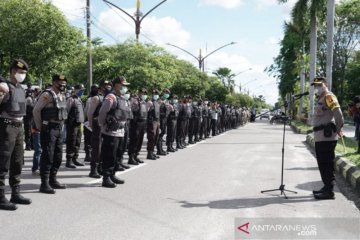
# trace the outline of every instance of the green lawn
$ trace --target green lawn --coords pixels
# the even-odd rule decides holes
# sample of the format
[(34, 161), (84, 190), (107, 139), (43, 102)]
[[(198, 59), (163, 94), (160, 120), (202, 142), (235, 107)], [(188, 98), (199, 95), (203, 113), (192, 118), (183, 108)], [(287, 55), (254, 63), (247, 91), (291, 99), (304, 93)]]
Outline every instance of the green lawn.
[[(359, 167), (360, 167), (360, 153), (357, 153), (358, 147), (358, 142), (352, 139), (353, 138), (348, 138), (344, 137), (344, 140), (345, 150), (344, 152), (344, 147), (341, 139), (338, 140), (338, 143), (336, 148), (336, 152), (351, 161)], [(295, 120), (291, 122), (293, 126), (295, 126), (300, 129), (301, 129), (301, 133), (305, 134), (306, 133), (310, 131), (312, 131), (312, 127), (309, 125), (303, 123), (303, 122)]]

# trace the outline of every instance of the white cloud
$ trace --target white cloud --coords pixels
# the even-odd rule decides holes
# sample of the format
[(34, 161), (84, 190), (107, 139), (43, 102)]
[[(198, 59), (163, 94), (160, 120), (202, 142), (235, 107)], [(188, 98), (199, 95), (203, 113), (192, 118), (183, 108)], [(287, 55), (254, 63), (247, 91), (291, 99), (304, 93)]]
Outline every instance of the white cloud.
[(69, 20), (75, 20), (79, 19), (84, 18), (84, 13), (86, 5), (86, 1), (84, 0), (51, 0), (54, 5), (60, 9)]
[(200, 4), (202, 5), (206, 5), (219, 6), (227, 9), (231, 9), (236, 8), (242, 5), (243, 1), (244, 0), (200, 0)]
[[(141, 41), (150, 41), (145, 37), (149, 38), (157, 44), (162, 45), (169, 42), (182, 47), (186, 46), (190, 40), (191, 34), (182, 28), (182, 24), (173, 17), (167, 17), (159, 18), (152, 16), (147, 16), (141, 24), (141, 32), (145, 35), (140, 35)], [(104, 29), (118, 39), (123, 40), (129, 38), (135, 38), (135, 25), (133, 21), (127, 16), (121, 12), (117, 10), (108, 9), (100, 14), (99, 19), (99, 26)], [(124, 9), (128, 12), (131, 13), (135, 12), (135, 9)]]

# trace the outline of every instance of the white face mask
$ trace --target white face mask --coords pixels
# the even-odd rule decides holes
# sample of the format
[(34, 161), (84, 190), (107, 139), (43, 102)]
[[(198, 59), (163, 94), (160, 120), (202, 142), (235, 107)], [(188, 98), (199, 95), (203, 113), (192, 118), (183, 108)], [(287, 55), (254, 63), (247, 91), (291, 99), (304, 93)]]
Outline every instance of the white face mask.
[(324, 87), (322, 86), (316, 86), (315, 88), (315, 92), (320, 96), (324, 91)]
[(159, 99), (159, 95), (153, 95), (153, 98), (155, 101)]
[(125, 100), (129, 100), (130, 96), (130, 94), (125, 94), (124, 96)]
[(176, 104), (178, 103), (178, 100), (177, 99), (173, 99), (173, 103)]
[(145, 101), (147, 99), (147, 95), (142, 95), (141, 97), (142, 101)]
[(23, 74), (17, 73), (15, 75), (15, 79), (16, 79), (18, 83), (22, 83), (25, 79), (26, 77), (26, 73), (21, 73)]
[(125, 94), (128, 90), (128, 88), (126, 87), (122, 87), (120, 91), (122, 93), (120, 94)]
[(203, 102), (207, 105), (208, 103), (208, 101)]

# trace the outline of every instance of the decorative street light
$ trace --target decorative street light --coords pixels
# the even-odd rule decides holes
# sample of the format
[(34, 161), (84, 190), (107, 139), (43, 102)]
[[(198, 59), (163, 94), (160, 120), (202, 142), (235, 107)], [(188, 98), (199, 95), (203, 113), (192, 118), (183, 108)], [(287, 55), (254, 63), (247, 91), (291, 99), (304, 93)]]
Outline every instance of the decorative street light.
[(145, 14), (143, 16), (143, 14), (140, 10), (140, 0), (137, 0), (136, 8), (136, 12), (134, 14), (135, 18), (128, 13), (126, 11), (112, 3), (106, 0), (102, 0), (105, 2), (118, 9), (128, 16), (133, 20), (135, 24), (135, 29), (136, 39), (138, 42), (140, 31), (140, 27), (141, 23), (145, 17), (162, 4), (168, 0), (164, 0), (162, 1), (150, 10)]
[(166, 44), (179, 49), (185, 52), (190, 55), (198, 61), (198, 63), (199, 69), (203, 71), (204, 73), (204, 60), (211, 55), (217, 51), (230, 45), (232, 45), (236, 44), (236, 42), (232, 42), (227, 44), (226, 44), (216, 49), (203, 57), (202, 54), (201, 50), (200, 48), (199, 55), (198, 57), (197, 57), (188, 51), (182, 48), (172, 44), (168, 43)]

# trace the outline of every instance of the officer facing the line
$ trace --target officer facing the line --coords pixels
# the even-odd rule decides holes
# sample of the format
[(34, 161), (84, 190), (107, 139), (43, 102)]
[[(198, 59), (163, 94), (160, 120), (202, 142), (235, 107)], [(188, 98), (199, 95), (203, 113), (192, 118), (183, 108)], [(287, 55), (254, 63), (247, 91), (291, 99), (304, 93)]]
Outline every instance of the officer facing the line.
[(335, 148), (337, 144), (338, 136), (343, 137), (342, 129), (344, 121), (341, 109), (336, 96), (328, 90), (326, 83), (326, 79), (321, 77), (316, 77), (311, 85), (313, 85), (318, 96), (318, 99), (315, 106), (314, 116), (313, 121), (316, 156), (320, 173), (324, 186), (321, 190), (313, 191), (315, 199), (334, 199), (334, 194), (333, 190), (335, 182), (334, 164), (335, 152)]
[[(15, 204), (30, 204), (31, 200), (23, 197), (20, 193), (20, 178), (23, 164), (24, 154), (24, 148), (23, 143), (24, 139), (23, 134), (23, 118), (26, 114), (26, 108), (25, 91), (20, 85), (26, 77), (28, 66), (24, 60), (19, 59), (14, 61), (10, 67), (10, 80), (6, 81), (2, 80), (0, 83), (0, 160), (0, 209), (7, 210), (15, 210), (18, 208)], [(12, 192), (10, 202), (5, 198), (5, 176), (9, 170), (9, 183)]]
[(56, 74), (52, 78), (52, 87), (41, 94), (35, 106), (33, 111), (35, 126), (34, 132), (40, 132), (40, 139), (42, 150), (40, 166), (41, 185), (39, 191), (48, 194), (54, 194), (56, 189), (65, 189), (66, 186), (58, 181), (56, 176), (62, 162), (63, 138), (62, 128), (67, 117), (66, 101), (64, 93), (66, 89), (67, 81), (65, 76)]
[(102, 168), (103, 178), (102, 187), (115, 188), (117, 184), (123, 184), (124, 181), (116, 177), (117, 160), (120, 155), (122, 150), (121, 148), (123, 143), (124, 143), (125, 127), (128, 117), (128, 111), (125, 99), (120, 96), (127, 92), (127, 86), (129, 84), (124, 77), (120, 76), (112, 80), (113, 92), (106, 95), (99, 111), (98, 121), (101, 128), (102, 139), (101, 154)]

